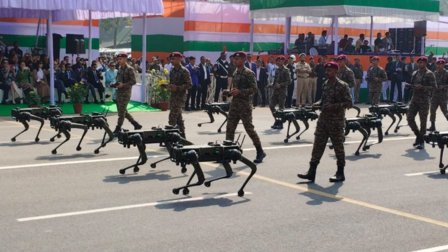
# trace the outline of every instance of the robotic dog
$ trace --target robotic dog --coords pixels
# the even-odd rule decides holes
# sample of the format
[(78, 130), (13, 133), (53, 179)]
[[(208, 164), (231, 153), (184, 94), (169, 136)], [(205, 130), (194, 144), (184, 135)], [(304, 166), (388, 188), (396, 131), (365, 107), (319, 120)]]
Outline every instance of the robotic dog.
[(440, 132), (437, 131), (424, 135), (424, 141), (428, 144), (432, 144), (433, 148), (437, 145), (440, 149), (441, 150), (440, 154), (439, 165), (440, 172), (441, 174), (445, 174), (448, 167), (448, 165), (445, 166), (442, 161), (443, 157), (443, 154), (445, 146), (448, 146), (448, 132)]
[[(138, 166), (146, 163), (148, 158), (145, 151), (146, 149), (146, 144), (157, 143), (164, 143), (168, 151), (171, 153), (172, 147), (174, 143), (180, 143), (186, 145), (192, 145), (192, 143), (181, 137), (180, 129), (170, 126), (166, 126), (163, 128), (154, 127), (150, 130), (132, 130), (134, 131), (125, 130), (119, 133), (118, 142), (129, 149), (131, 145), (137, 146), (140, 155), (136, 163), (133, 165), (120, 169), (120, 174), (125, 174), (125, 170), (132, 168), (135, 173), (140, 170)], [(151, 168), (156, 168), (156, 164), (169, 159), (169, 157), (151, 164)], [(181, 172), (185, 173), (187, 170), (183, 164)]]
[(31, 108), (16, 108), (11, 111), (12, 118), (16, 120), (17, 122), (21, 122), (25, 128), (25, 129), (16, 135), (10, 141), (15, 142), (17, 137), (28, 130), (30, 125), (27, 123), (33, 120), (40, 122), (40, 127), (37, 134), (35, 138), (35, 142), (39, 142), (39, 135), (44, 124), (44, 120), (53, 117), (58, 117), (62, 115), (62, 111), (60, 107), (54, 106), (49, 107)]
[[(52, 150), (52, 154), (56, 154), (58, 148), (66, 142), (70, 140), (71, 135), (70, 133), (71, 129), (83, 129), (83, 134), (80, 140), (76, 149), (78, 152), (82, 149), (80, 146), (89, 128), (93, 130), (96, 128), (105, 130), (101, 145), (93, 153), (98, 154), (100, 149), (104, 147), (113, 140), (114, 136), (108, 125), (106, 118), (107, 114), (95, 112), (91, 114), (83, 114), (72, 116), (54, 117), (50, 118), (51, 127), (59, 132), (49, 140), (54, 143), (55, 137), (61, 138), (61, 133), (65, 134), (66, 139), (54, 149)], [(109, 140), (105, 141), (106, 133), (109, 137)]]
[[(252, 171), (238, 192), (238, 196), (244, 196), (244, 188), (248, 182), (256, 172), (257, 168), (255, 164), (246, 158), (242, 156), (242, 149), (238, 142), (226, 141), (221, 144), (212, 142), (205, 145), (198, 145), (184, 146), (180, 144), (174, 145), (170, 155), (172, 161), (176, 163), (176, 165), (183, 164), (190, 164), (194, 167), (194, 171), (187, 183), (187, 185), (173, 189), (173, 193), (177, 195), (181, 189), (184, 195), (189, 195), (189, 187), (198, 186), (203, 184), (207, 187), (210, 187), (211, 183), (214, 181), (226, 178), (230, 178), (233, 174), (230, 162), (237, 163), (235, 162), (240, 161), (248, 166)], [(222, 162), (223, 165), (226, 172), (225, 176), (212, 179), (206, 181), (201, 167), (199, 162), (214, 162), (212, 161)], [(198, 182), (190, 184), (194, 176), (198, 176)]]
[[(386, 135), (390, 134), (388, 132), (395, 123), (396, 121), (396, 115), (399, 119), (398, 122), (394, 130), (394, 133), (397, 133), (399, 129), (403, 126), (408, 126), (406, 125), (400, 125), (404, 115), (406, 114), (409, 108), (405, 105), (401, 103), (394, 103), (396, 104), (388, 105), (376, 105), (369, 108), (369, 112), (376, 116), (388, 115), (393, 120), (391, 124), (388, 128), (385, 133), (385, 135)], [(389, 111), (388, 113), (383, 109), (387, 109)]]
[(227, 121), (228, 117), (228, 113), (230, 109), (230, 103), (226, 103), (224, 102), (220, 103), (216, 102), (217, 103), (209, 103), (205, 105), (205, 109), (210, 118), (210, 122), (200, 123), (199, 122), (198, 127), (200, 127), (204, 124), (209, 124), (215, 122), (213, 114), (221, 114), (225, 116), (226, 120), (222, 123), (217, 132), (220, 133), (221, 131), (221, 129)]
[[(289, 139), (294, 135), (299, 134), (295, 139), (300, 140), (300, 136), (309, 129), (309, 125), (308, 121), (310, 120), (312, 121), (318, 118), (317, 113), (313, 110), (309, 108), (299, 108), (297, 109), (288, 109), (278, 110), (274, 112), (274, 117), (279, 120), (283, 123), (288, 122), (288, 126), (287, 135), (283, 143), (288, 143)], [(305, 129), (300, 133), (300, 127), (297, 121), (301, 121), (305, 124)], [(291, 122), (295, 127), (296, 131), (290, 135)]]

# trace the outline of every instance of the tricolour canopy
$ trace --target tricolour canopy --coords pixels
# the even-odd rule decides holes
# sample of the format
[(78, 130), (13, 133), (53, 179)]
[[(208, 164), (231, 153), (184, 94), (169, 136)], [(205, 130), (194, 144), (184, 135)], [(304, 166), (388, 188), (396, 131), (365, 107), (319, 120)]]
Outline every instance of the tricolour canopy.
[(381, 0), (288, 0), (250, 0), (250, 19), (268, 19), (301, 16), (330, 17), (334, 16), (345, 17), (363, 17), (367, 16), (382, 17), (393, 17), (405, 19), (439, 21), (439, 1), (429, 0), (409, 0), (405, 1)]

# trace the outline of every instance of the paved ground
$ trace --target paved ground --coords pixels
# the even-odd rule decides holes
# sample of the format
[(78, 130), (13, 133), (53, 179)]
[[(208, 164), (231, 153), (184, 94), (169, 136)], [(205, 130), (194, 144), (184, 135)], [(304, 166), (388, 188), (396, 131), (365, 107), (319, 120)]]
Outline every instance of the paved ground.
[[(99, 143), (102, 131), (89, 131), (80, 152), (75, 151), (79, 133), (76, 129), (72, 140), (60, 148), (57, 155), (52, 155), (51, 150), (58, 144), (47, 141), (54, 133), (48, 125), (44, 126), (39, 144), (33, 142), (36, 127), (19, 137), (17, 142), (11, 143), (9, 138), (21, 130), (21, 125), (6, 117), (0, 119), (0, 251), (231, 251), (415, 251), (448, 245), (447, 176), (438, 173), (438, 161), (439, 149), (427, 146), (426, 150), (418, 151), (411, 147), (414, 139), (408, 126), (386, 137), (384, 142), (355, 157), (354, 153), (361, 138), (360, 133), (349, 134), (345, 147), (347, 155), (346, 182), (333, 184), (328, 181), (336, 169), (334, 151), (327, 149), (320, 166), (315, 184), (301, 183), (295, 174), (308, 170), (315, 120), (300, 141), (293, 140), (286, 144), (282, 143), (287, 130), (277, 131), (269, 129), (273, 122), (267, 108), (258, 108), (254, 111), (255, 123), (268, 156), (246, 188), (246, 194), (242, 199), (235, 194), (249, 173), (240, 163), (234, 166), (236, 173), (231, 179), (218, 181), (209, 188), (204, 186), (191, 188), (189, 196), (172, 194), (172, 188), (185, 184), (192, 168), (184, 175), (172, 161), (163, 162), (153, 170), (148, 164), (167, 153), (156, 145), (148, 145), (149, 163), (143, 166), (138, 174), (119, 175), (118, 170), (133, 163), (138, 155), (137, 148), (125, 149), (115, 141), (97, 155), (92, 153)], [(215, 132), (224, 117), (218, 115), (216, 123), (197, 127), (196, 123), (207, 121), (207, 114), (203, 112), (185, 112), (188, 139), (198, 144), (224, 139), (224, 133)], [(133, 113), (145, 127), (164, 125), (168, 116), (167, 112)], [(206, 177), (217, 176), (225, 172), (214, 164), (205, 164)], [(256, 155), (250, 140), (246, 138), (244, 146), (246, 157), (253, 159)], [(438, 130), (448, 130), (444, 121), (438, 120)], [(117, 115), (110, 115), (110, 122), (115, 122)], [(391, 119), (384, 119), (383, 124), (388, 125)], [(442, 247), (427, 251), (444, 251)]]

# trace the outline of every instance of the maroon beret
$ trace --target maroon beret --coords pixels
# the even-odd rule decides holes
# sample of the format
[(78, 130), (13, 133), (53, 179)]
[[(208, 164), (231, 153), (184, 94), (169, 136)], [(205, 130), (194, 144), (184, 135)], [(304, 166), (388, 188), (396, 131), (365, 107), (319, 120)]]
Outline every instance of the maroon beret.
[(333, 68), (337, 70), (339, 70), (339, 65), (335, 62), (328, 62), (330, 63), (326, 63), (324, 68), (326, 69), (327, 68)]
[(372, 60), (378, 60), (379, 62), (380, 58), (377, 56), (375, 56), (370, 59)]
[(246, 58), (247, 56), (247, 54), (246, 53), (242, 51), (239, 51), (233, 54), (234, 59), (235, 57), (239, 57)]
[(338, 62), (340, 60), (347, 60), (347, 56), (345, 55), (339, 55), (337, 58)]
[(445, 66), (446, 62), (445, 59), (440, 59), (438, 60), (437, 60), (436, 64), (444, 64)]
[(424, 56), (422, 56), (418, 58), (417, 62), (421, 61), (428, 62), (428, 58)]
[(126, 53), (122, 52), (123, 53), (119, 53), (117, 56), (117, 58), (123, 57), (127, 58), (128, 56)]
[(286, 60), (286, 57), (282, 55), (281, 55), (277, 57), (276, 60)]
[(179, 52), (173, 52), (170, 54), (170, 58), (183, 58), (183, 55)]

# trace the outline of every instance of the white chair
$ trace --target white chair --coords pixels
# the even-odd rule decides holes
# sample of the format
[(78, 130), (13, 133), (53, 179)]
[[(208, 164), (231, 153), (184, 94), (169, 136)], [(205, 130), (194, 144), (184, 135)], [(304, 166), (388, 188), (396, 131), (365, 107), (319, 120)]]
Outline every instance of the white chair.
[(318, 55), (318, 52), (316, 48), (311, 48), (309, 52), (311, 56), (312, 55)]

